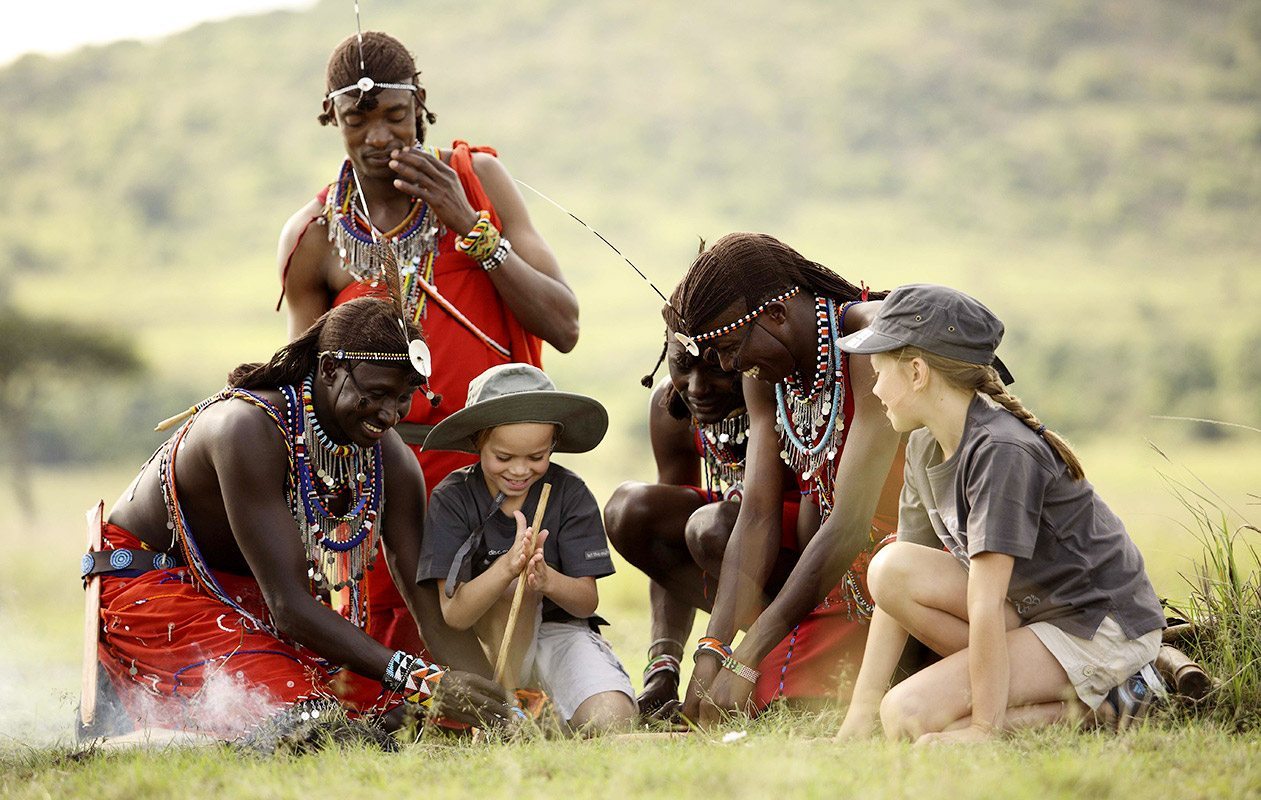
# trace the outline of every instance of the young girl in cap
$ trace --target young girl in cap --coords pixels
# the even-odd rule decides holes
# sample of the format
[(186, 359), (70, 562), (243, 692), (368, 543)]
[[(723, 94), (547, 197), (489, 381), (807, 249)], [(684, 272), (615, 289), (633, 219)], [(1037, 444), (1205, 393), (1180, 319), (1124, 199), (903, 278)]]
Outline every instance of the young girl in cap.
[[(888, 737), (951, 741), (985, 740), (1002, 731), (1084, 717), (1088, 710), (1121, 724), (1139, 714), (1162, 688), (1150, 664), (1157, 655), (1164, 618), (1141, 557), (1122, 524), (1095, 493), (1073, 451), (1006, 390), (1011, 377), (994, 354), (1005, 329), (991, 311), (971, 297), (941, 286), (911, 285), (891, 292), (869, 328), (838, 340), (843, 351), (869, 354), (878, 377), (874, 389), (895, 429), (910, 433), (896, 542), (876, 555), (867, 578), (877, 606), (860, 671), (840, 736), (863, 735), (880, 720)], [(909, 632), (945, 657), (885, 692)]]
[[(426, 436), (425, 449), (478, 453), (480, 462), (451, 473), (432, 491), (416, 581), (437, 580), (445, 622), (457, 629), (475, 629), (492, 660), (497, 659), (518, 577), (524, 575), (527, 589), (516, 636), (512, 637), (505, 682), (515, 688), (519, 674), (525, 685), (541, 686), (551, 698), (560, 717), (574, 729), (593, 732), (621, 726), (635, 718), (634, 694), (628, 676), (595, 626), (606, 623), (595, 615), (598, 602), (596, 579), (614, 572), (599, 507), (580, 476), (550, 460), (552, 452), (587, 452), (599, 444), (609, 423), (605, 409), (593, 398), (559, 391), (542, 371), (528, 364), (513, 363), (492, 367), (470, 382), (466, 407), (443, 420)], [(551, 484), (536, 549), (529, 553), (530, 531), (525, 520), (534, 518), (544, 484)]]

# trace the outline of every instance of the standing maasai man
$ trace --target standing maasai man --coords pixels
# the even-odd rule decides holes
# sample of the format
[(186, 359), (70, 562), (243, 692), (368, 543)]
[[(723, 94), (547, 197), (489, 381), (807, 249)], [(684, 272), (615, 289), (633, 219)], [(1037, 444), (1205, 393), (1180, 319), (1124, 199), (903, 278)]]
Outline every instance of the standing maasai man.
[[(649, 411), (649, 427), (658, 473), (657, 484), (625, 483), (614, 493), (605, 510), (609, 538), (625, 558), (653, 578), (650, 586), (652, 634), (640, 703), (641, 712), (665, 714), (677, 704), (683, 641), (692, 628), (695, 608), (711, 611), (725, 552), (743, 497), (749, 425), (740, 376), (690, 353), (671, 336), (663, 354), (670, 378), (655, 389)], [(760, 676), (752, 699), (758, 711), (780, 697), (796, 702), (838, 699), (842, 673), (855, 671), (867, 635), (866, 598), (844, 581), (756, 666)], [(805, 545), (820, 526), (816, 504), (801, 504), (801, 494), (792, 473), (784, 465), (760, 482), (772, 481), (782, 495), (781, 539), (760, 601), (763, 606), (779, 592)], [(868, 555), (862, 553), (851, 569), (860, 582)]]
[[(130, 716), (138, 724), (236, 737), (248, 731), (275, 711), (318, 698), (335, 698), (356, 711), (388, 711), (408, 695), (424, 702), (438, 684), (453, 703), (440, 703), (440, 712), (458, 719), (507, 716), (501, 691), (480, 676), (445, 671), (413, 652), (391, 650), (363, 633), (368, 609), (362, 579), (371, 572), (379, 537), (401, 558), (417, 558), (425, 498), (415, 458), (391, 428), (407, 411), (421, 376), (414, 370), (396, 306), (367, 297), (334, 309), (265, 364), (244, 364), (232, 373), (226, 389), (194, 407), (187, 421), (158, 451), (107, 515), (103, 550), (84, 557), (84, 575), (101, 574), (101, 660)], [(416, 585), (403, 579), (398, 584), (419, 623), (430, 629)], [(453, 660), (466, 657), (467, 637), (445, 640), (431, 634), (431, 644)], [(337, 679), (342, 667), (364, 678), (352, 688)]]
[[(749, 711), (762, 676), (756, 667), (777, 647), (794, 647), (793, 636), (811, 613), (829, 611), (833, 591), (869, 618), (871, 605), (861, 576), (850, 566), (896, 532), (901, 437), (888, 424), (879, 401), (870, 393), (874, 378), (866, 358), (842, 356), (832, 343), (840, 335), (865, 327), (880, 304), (864, 302), (866, 293), (773, 237), (739, 232), (722, 238), (693, 262), (664, 312), (674, 337), (694, 356), (717, 362), (724, 371), (744, 373), (743, 392), (750, 417), (743, 500), (724, 555), (707, 636), (699, 641), (695, 669), (684, 706), (686, 716), (713, 721), (719, 708)], [(791, 467), (802, 494), (801, 556), (773, 600), (763, 608), (761, 598), (782, 540), (782, 463)], [(748, 629), (738, 648), (729, 645), (740, 628)], [(861, 653), (861, 637), (856, 637), (854, 655)]]
[[(578, 305), (549, 246), (532, 225), (520, 193), (493, 150), (456, 141), (447, 149), (425, 144), (426, 124), (433, 122), (412, 56), (398, 40), (382, 33), (370, 32), (343, 40), (330, 57), (320, 123), (340, 128), (347, 158), (335, 180), (289, 219), (280, 236), (279, 261), (291, 337), (302, 331), (324, 311), (351, 298), (381, 291), (385, 247), (373, 244), (374, 238), (393, 247), (401, 270), (408, 314), (425, 328), (435, 366), (431, 401), (419, 398), (398, 430), (419, 459), (427, 487), (435, 487), (450, 471), (474, 463), (475, 455), (419, 451), (428, 429), (463, 406), (468, 382), (491, 366), (515, 361), (540, 366), (542, 340), (564, 353), (572, 350), (578, 338)], [(417, 648), (422, 645), (401, 598), (382, 570), (368, 579), (371, 614), (370, 634), (393, 647)], [(400, 564), (390, 556), (391, 572), (414, 577), (417, 563)], [(425, 599), (437, 609), (437, 597), (428, 586)]]

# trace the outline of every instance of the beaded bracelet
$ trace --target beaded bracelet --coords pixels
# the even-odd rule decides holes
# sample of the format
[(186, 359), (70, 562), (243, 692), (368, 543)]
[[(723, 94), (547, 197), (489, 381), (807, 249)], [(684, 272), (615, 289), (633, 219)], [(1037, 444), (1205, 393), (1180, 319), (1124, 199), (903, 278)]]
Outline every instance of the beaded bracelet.
[(719, 639), (715, 637), (702, 637), (698, 642), (697, 649), (694, 654), (694, 662), (701, 654), (713, 654), (721, 660), (731, 655), (732, 651), (731, 647), (724, 643)]
[(493, 271), (503, 264), (512, 250), (511, 242), (505, 238), (500, 237), (497, 245), (493, 252), (488, 256), (480, 261), (480, 265), (487, 272)]
[(750, 667), (738, 661), (731, 655), (728, 655), (721, 660), (721, 666), (739, 677), (752, 683), (756, 683), (760, 677), (761, 673), (757, 670)]
[(470, 231), (456, 246), (457, 251), (464, 253), (475, 261), (481, 262), (491, 255), (499, 245), (500, 233), (493, 225), (488, 211), (478, 211), (478, 220)]
[(405, 701), (416, 703), (426, 708), (431, 707), (438, 685), (447, 670), (438, 665), (426, 662), (418, 656), (411, 655), (399, 649), (393, 655), (388, 663), (382, 682), (385, 689), (391, 692), (402, 692)]

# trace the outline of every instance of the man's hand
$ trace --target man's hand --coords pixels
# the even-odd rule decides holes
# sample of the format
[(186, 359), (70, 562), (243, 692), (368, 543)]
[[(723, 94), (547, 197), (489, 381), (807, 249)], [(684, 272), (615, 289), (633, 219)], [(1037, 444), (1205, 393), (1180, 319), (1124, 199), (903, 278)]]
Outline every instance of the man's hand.
[(751, 715), (754, 710), (753, 694), (756, 687), (755, 683), (747, 680), (726, 669), (720, 669), (711, 684), (710, 697), (707, 701), (703, 700), (700, 706), (700, 723), (706, 726), (722, 722), (724, 717), (733, 713)]
[(493, 727), (507, 724), (518, 718), (503, 688), (492, 681), (475, 674), (451, 670), (444, 675), (435, 693), (431, 714), (478, 727)]
[(700, 722), (700, 710), (702, 702), (708, 700), (711, 685), (720, 670), (720, 665), (716, 657), (705, 655), (696, 659), (692, 675), (681, 711), (682, 716), (691, 721)]
[(450, 166), (427, 152), (413, 148), (392, 151), (390, 166), (398, 175), (393, 184), (400, 191), (423, 200), (435, 213), (440, 221), (450, 230), (461, 237), (469, 233), (477, 222), (477, 210), (472, 208), (457, 174)]

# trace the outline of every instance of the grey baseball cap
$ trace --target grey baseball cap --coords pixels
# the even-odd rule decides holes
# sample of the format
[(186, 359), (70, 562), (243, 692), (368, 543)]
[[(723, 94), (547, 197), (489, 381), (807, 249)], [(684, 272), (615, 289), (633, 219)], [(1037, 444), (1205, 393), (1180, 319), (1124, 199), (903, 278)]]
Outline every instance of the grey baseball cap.
[(914, 346), (928, 352), (969, 363), (993, 366), (1005, 384), (1011, 385), (1015, 379), (995, 353), (1004, 333), (1004, 325), (986, 306), (968, 295), (948, 287), (930, 284), (911, 284), (894, 289), (883, 301), (872, 323), (866, 328), (837, 340), (839, 347), (846, 352), (864, 354), (887, 352), (906, 346)]
[(423, 449), (478, 453), (474, 438), (480, 430), (501, 425), (523, 422), (552, 423), (561, 427), (555, 451), (576, 453), (585, 452), (597, 447), (608, 427), (608, 413), (596, 399), (579, 394), (557, 391), (551, 379), (541, 370), (529, 364), (509, 363), (491, 367), (470, 381), (466, 406), (439, 422), (426, 437)]

